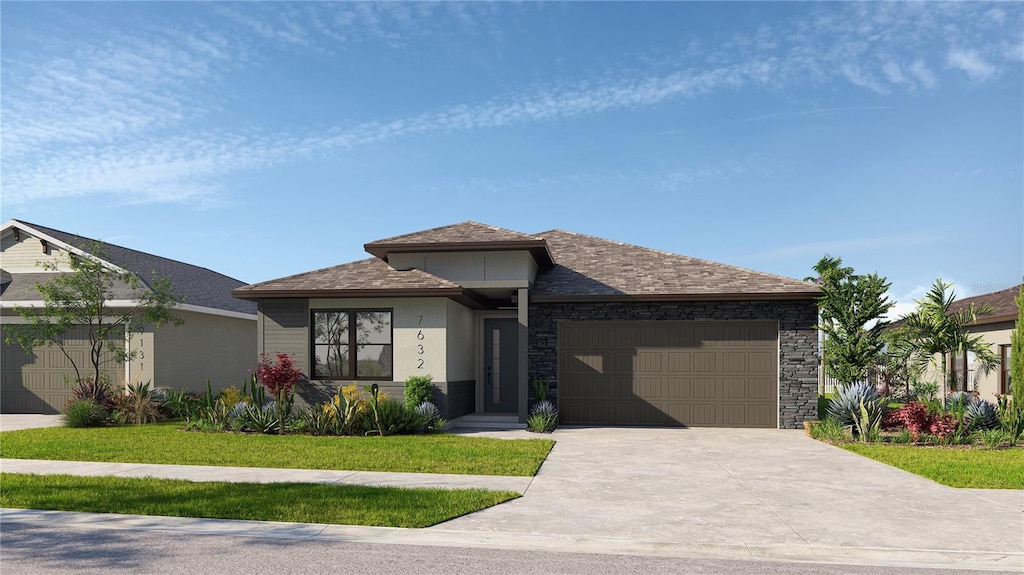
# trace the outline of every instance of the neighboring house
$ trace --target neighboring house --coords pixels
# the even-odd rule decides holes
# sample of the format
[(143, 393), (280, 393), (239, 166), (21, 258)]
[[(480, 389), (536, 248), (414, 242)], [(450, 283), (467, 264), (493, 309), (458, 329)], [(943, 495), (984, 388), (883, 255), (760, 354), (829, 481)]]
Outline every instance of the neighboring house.
[[(184, 300), (175, 313), (186, 322), (181, 326), (150, 327), (127, 343), (128, 349), (141, 351), (139, 358), (124, 365), (107, 364), (107, 374), (117, 387), (134, 380), (148, 382), (156, 386), (205, 391), (208, 378), (215, 389), (242, 384), (256, 362), (256, 310), (254, 304), (233, 298), (230, 291), (244, 283), (207, 269), (110, 244), (103, 244), (105, 262), (113, 268), (134, 273), (146, 284), (159, 276), (171, 280), (175, 294)], [(45, 271), (39, 264), (43, 262), (56, 263), (61, 271), (69, 271), (68, 254), (83, 256), (94, 240), (12, 219), (0, 228), (0, 275), (2, 279), (0, 298), (0, 318), (4, 337), (8, 325), (24, 321), (12, 308), (42, 305), (42, 299), (35, 285), (51, 280), (58, 272)], [(70, 396), (69, 377), (74, 377), (74, 370), (56, 346), (38, 346), (31, 355), (2, 337), (2, 366), (0, 380), (0, 410), (4, 413), (57, 413)], [(80, 367), (91, 367), (87, 354), (88, 338), (80, 328), (66, 335), (64, 342)], [(131, 297), (125, 285), (109, 304), (118, 308), (118, 297)], [(120, 306), (128, 306), (130, 302), (122, 299)]]
[(308, 402), (323, 401), (343, 385), (377, 383), (392, 396), (402, 397), (402, 382), (411, 375), (432, 375), (436, 401), (448, 420), (471, 414), (509, 414), (525, 422), (534, 377), (548, 378), (564, 424), (700, 426), (794, 428), (817, 416), (817, 287), (805, 282), (560, 230), (530, 235), (469, 221), (364, 244), (372, 258), (242, 287), (233, 295), (259, 303), (258, 347), (261, 352), (291, 354), (310, 379), (297, 386), (297, 394)]
[(973, 304), (976, 309), (986, 305), (992, 308), (992, 313), (978, 316), (976, 322), (972, 323), (967, 331), (976, 335), (981, 335), (1000, 360), (1000, 364), (996, 369), (985, 372), (977, 367), (972, 353), (950, 354), (948, 361), (950, 372), (957, 383), (955, 389), (965, 390), (964, 382), (971, 382), (965, 389), (978, 392), (980, 397), (992, 401), (996, 395), (1011, 393), (1010, 366), (1011, 332), (1015, 327), (1019, 311), (1014, 298), (1019, 294), (1021, 286), (1017, 285), (1000, 291), (980, 295), (955, 301), (950, 308), (950, 312), (956, 312)]

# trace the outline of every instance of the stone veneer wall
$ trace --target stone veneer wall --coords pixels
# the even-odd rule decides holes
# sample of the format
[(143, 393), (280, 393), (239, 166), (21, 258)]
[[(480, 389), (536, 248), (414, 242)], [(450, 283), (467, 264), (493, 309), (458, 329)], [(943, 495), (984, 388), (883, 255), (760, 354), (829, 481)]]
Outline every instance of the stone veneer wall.
[(812, 300), (792, 301), (665, 302), (603, 303), (532, 303), (529, 307), (529, 377), (550, 377), (553, 398), (557, 398), (557, 343), (558, 323), (564, 321), (687, 320), (779, 320), (779, 369), (780, 375), (779, 428), (800, 428), (803, 421), (817, 419), (818, 351), (817, 333), (813, 326), (817, 323), (817, 304)]

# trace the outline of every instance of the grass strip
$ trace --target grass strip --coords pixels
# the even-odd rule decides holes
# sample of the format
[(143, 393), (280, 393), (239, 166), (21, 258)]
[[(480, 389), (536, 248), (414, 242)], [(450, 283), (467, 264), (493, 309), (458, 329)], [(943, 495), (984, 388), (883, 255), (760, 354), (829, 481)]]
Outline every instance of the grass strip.
[(2, 473), (0, 477), (0, 507), (141, 515), (376, 526), (421, 528), (433, 525), (519, 497), (518, 493), (468, 489), (416, 489), (296, 483), (274, 483), (268, 484), (208, 482), (146, 478), (92, 477)]
[(1024, 449), (967, 449), (868, 444), (842, 444), (842, 448), (852, 452), (930, 479), (947, 486), (961, 488), (1006, 489), (1024, 489)]
[(150, 425), (75, 429), (60, 427), (0, 432), (0, 457), (8, 458), (108, 462), (341, 470), (519, 476), (535, 476), (554, 443), (551, 439), (509, 440), (441, 434), (377, 437), (317, 437), (302, 435), (260, 435), (188, 432), (180, 430), (181, 423), (163, 423)]

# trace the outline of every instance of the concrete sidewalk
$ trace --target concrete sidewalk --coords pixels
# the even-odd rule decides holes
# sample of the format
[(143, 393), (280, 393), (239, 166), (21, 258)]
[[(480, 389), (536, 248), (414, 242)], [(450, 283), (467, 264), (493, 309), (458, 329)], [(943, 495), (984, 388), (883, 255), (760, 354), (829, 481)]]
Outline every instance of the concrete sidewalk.
[(60, 474), (85, 476), (146, 477), (208, 482), (233, 482), (266, 483), (292, 482), (343, 485), (383, 486), (410, 488), (481, 489), (500, 491), (513, 491), (524, 495), (535, 477), (467, 475), (328, 470), (284, 469), (183, 465), (34, 460), (14, 459), (0, 459), (0, 471), (9, 473)]

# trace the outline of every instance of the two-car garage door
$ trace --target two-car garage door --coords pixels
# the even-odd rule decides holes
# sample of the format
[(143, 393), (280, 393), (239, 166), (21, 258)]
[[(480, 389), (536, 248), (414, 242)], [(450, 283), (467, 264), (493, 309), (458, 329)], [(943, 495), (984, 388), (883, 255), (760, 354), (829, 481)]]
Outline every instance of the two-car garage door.
[(776, 427), (778, 422), (778, 324), (774, 321), (644, 321), (598, 322), (562, 322), (558, 332), (559, 366), (558, 388), (560, 415), (563, 424), (742, 427)]

